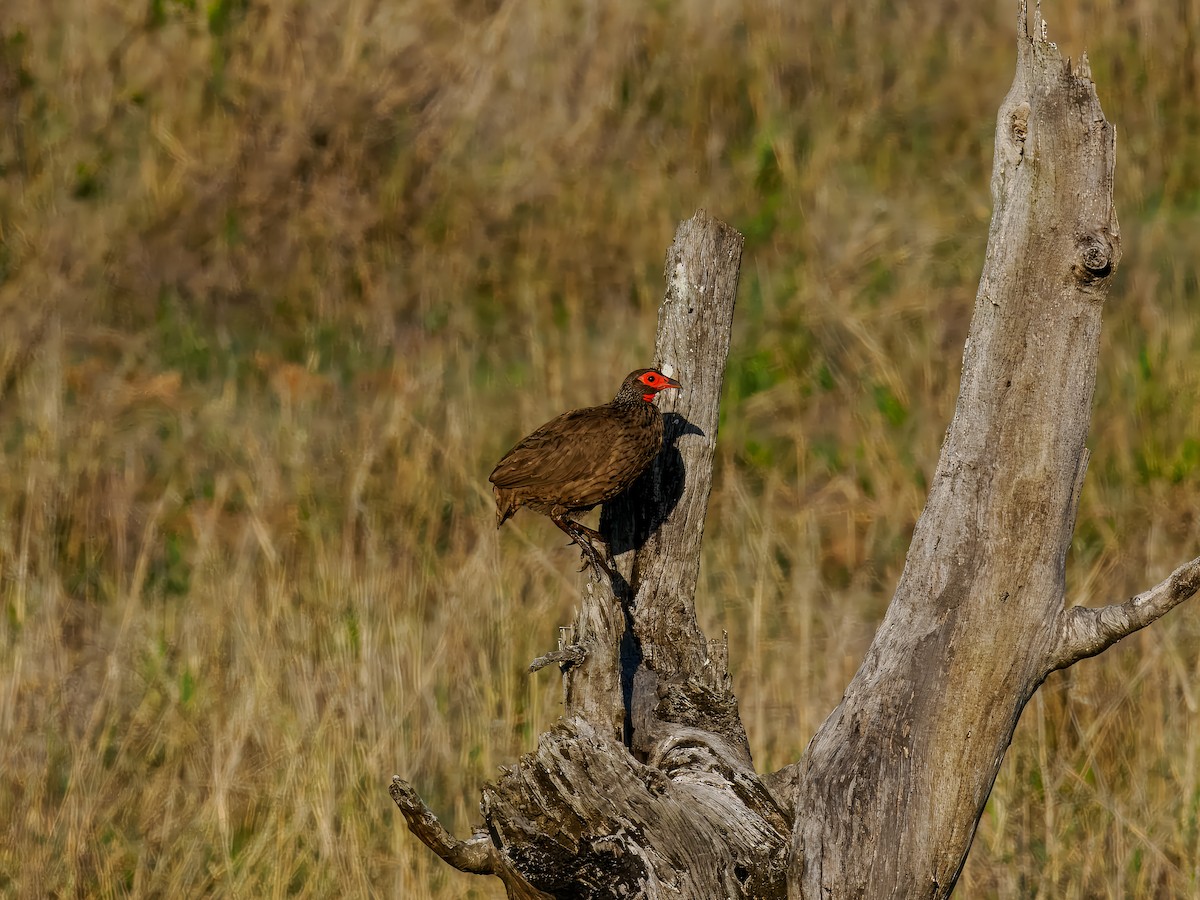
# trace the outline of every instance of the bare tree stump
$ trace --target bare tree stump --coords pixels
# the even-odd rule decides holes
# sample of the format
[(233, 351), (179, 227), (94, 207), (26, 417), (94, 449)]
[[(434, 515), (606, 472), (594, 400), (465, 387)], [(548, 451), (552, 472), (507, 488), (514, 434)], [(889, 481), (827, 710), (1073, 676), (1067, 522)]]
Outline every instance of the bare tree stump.
[(1113, 203), (1114, 131), (1102, 114), (1085, 56), (1075, 68), (1047, 41), (1039, 10), (1031, 33), (1021, 4), (1016, 78), (998, 113), (992, 185), (994, 216), (963, 365), (959, 400), (895, 596), (859, 671), (799, 762), (764, 778), (755, 773), (728, 676), (724, 641), (708, 642), (696, 623), (693, 603), (742, 238), (702, 212), (681, 226), (667, 260), (667, 294), (660, 313), (657, 356), (686, 386), (667, 414), (667, 446), (650, 471), (601, 516), (621, 572), (610, 584), (598, 574), (584, 592), (574, 643), (547, 658), (564, 666), (565, 716), (534, 750), (482, 792), (486, 830), (462, 843), (448, 835), (408, 785), (395, 778), (391, 792), (415, 835), (458, 869), (501, 876), (511, 897), (941, 898), (952, 892), (1020, 714), (1045, 677), (1145, 626), (1200, 588), (1200, 558), (1183, 565), (1163, 583), (1124, 603), (1099, 610), (1065, 606), (1065, 564), (1083, 480), (1103, 302), (1121, 250)]

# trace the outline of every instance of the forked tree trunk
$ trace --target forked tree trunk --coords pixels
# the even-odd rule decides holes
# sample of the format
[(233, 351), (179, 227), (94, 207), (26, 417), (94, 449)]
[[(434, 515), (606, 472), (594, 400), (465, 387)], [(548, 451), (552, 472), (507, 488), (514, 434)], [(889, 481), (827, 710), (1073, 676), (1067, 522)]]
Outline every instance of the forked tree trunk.
[(686, 388), (667, 412), (667, 446), (649, 473), (601, 517), (623, 576), (588, 582), (572, 642), (546, 658), (564, 667), (565, 715), (539, 746), (482, 793), (486, 829), (464, 842), (449, 836), (407, 784), (394, 778), (391, 792), (414, 833), (456, 868), (501, 876), (511, 897), (945, 898), (953, 889), (1021, 711), (1049, 672), (1101, 651), (1193, 594), (1200, 583), (1200, 559), (1191, 561), (1158, 586), (1123, 604), (1098, 610), (1065, 606), (1065, 565), (1083, 479), (1103, 301), (1121, 250), (1112, 197), (1115, 133), (1101, 112), (1085, 57), (1074, 69), (1046, 39), (1039, 13), (1031, 35), (1021, 5), (1016, 78), (998, 114), (992, 187), (994, 216), (963, 365), (958, 403), (896, 593), (859, 671), (799, 762), (767, 777), (755, 774), (728, 677), (724, 641), (708, 642), (696, 624), (693, 601), (741, 248), (740, 235), (702, 213), (681, 226), (667, 260), (667, 293), (660, 314), (656, 362), (671, 366)]

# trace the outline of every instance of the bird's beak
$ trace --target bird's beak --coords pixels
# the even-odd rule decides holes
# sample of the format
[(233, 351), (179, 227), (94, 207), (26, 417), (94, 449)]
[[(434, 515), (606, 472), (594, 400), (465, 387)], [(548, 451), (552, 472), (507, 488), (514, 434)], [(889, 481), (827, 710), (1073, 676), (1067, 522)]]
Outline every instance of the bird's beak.
[(662, 388), (659, 390), (680, 389), (683, 387), (680, 382), (668, 376), (664, 376), (668, 383)]

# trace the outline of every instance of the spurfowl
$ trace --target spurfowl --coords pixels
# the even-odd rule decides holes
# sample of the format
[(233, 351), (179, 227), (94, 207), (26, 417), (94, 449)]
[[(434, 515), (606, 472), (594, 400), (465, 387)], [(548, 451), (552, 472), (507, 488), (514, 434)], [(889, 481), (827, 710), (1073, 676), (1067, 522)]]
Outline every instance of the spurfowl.
[(567, 533), (591, 562), (604, 565), (597, 555), (593, 541), (604, 543), (599, 533), (567, 517), (572, 514), (585, 512), (621, 493), (648, 467), (663, 445), (663, 418), (652, 402), (660, 390), (681, 388), (681, 383), (654, 369), (638, 369), (627, 376), (613, 401), (607, 404), (566, 412), (543, 425), (513, 447), (499, 462), (489, 477), (496, 499), (498, 528), (522, 506), (548, 516), (560, 529)]

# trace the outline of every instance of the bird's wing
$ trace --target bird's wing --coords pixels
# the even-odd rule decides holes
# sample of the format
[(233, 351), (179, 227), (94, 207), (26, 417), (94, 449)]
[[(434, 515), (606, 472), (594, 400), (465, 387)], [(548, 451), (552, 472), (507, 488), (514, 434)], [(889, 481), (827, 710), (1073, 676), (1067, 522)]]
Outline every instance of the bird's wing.
[(588, 478), (598, 471), (614, 465), (628, 454), (628, 446), (635, 438), (626, 428), (614, 427), (616, 416), (607, 407), (595, 407), (565, 413), (540, 427), (512, 448), (497, 465), (488, 480), (502, 488), (530, 487), (550, 483), (560, 484)]

